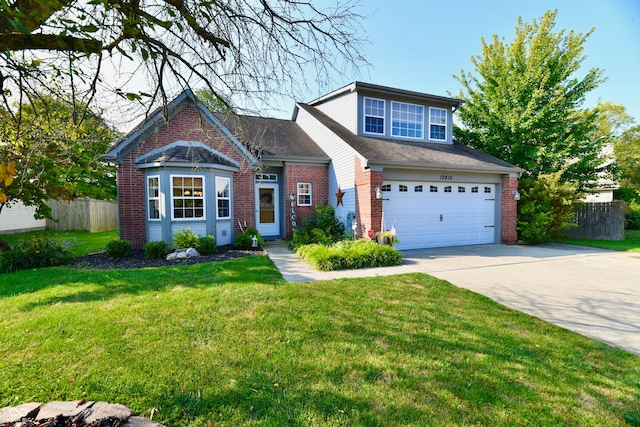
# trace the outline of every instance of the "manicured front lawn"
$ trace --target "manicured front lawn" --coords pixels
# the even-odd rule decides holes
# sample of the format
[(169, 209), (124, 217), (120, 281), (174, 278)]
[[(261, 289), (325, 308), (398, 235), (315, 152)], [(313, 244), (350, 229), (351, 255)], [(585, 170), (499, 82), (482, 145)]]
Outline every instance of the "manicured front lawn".
[(269, 259), (261, 255), (220, 263), (138, 270), (84, 271), (61, 267), (11, 273), (0, 278), (0, 406), (35, 401), (87, 399), (123, 403), (139, 414), (173, 426), (308, 426), (607, 425), (634, 425), (640, 421), (640, 357), (543, 322), (432, 277), (420, 274), (307, 283), (285, 283)]
[(572, 244), (621, 251), (640, 252), (640, 230), (625, 230), (626, 238), (622, 241), (598, 240), (574, 239), (568, 239), (566, 243)]
[(46, 230), (28, 232), (13, 234), (0, 234), (0, 238), (6, 240), (12, 247), (19, 240), (34, 235), (38, 236), (45, 235), (58, 236), (60, 239), (77, 242), (78, 246), (73, 250), (74, 256), (81, 256), (104, 250), (108, 242), (114, 239), (118, 239), (119, 235), (117, 230), (93, 233), (86, 231), (68, 231)]

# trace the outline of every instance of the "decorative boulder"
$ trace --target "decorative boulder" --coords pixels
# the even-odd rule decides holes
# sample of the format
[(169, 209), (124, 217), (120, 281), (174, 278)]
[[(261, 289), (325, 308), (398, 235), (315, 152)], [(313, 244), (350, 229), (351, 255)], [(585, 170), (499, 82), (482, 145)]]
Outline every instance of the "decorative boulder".
[(170, 253), (166, 256), (166, 260), (186, 259), (187, 258), (197, 257), (201, 256), (199, 252), (194, 248), (189, 248), (185, 249), (179, 249), (171, 253)]

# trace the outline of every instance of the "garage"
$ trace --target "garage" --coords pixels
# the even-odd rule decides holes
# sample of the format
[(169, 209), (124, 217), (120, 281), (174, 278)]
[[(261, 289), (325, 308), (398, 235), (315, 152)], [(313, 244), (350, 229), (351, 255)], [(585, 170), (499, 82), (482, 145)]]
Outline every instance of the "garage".
[(398, 249), (412, 249), (495, 243), (495, 226), (496, 184), (474, 183), (392, 181), (385, 181), (382, 187), (384, 225), (387, 230), (394, 226), (399, 240)]

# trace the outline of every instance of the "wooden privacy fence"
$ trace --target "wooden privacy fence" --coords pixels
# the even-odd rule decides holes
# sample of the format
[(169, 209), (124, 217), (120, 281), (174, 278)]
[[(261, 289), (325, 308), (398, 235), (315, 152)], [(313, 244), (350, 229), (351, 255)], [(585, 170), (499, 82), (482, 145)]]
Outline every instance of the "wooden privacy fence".
[(585, 203), (583, 207), (576, 212), (576, 216), (578, 227), (572, 228), (565, 231), (568, 238), (603, 240), (625, 240), (625, 217), (626, 203), (623, 201), (614, 201), (612, 202), (603, 202)]
[(118, 228), (118, 206), (116, 201), (108, 201), (88, 199), (75, 199), (71, 201), (62, 200), (50, 201), (46, 204), (52, 208), (52, 216), (58, 221), (47, 220), (47, 229), (60, 230), (83, 230), (94, 232), (113, 230)]

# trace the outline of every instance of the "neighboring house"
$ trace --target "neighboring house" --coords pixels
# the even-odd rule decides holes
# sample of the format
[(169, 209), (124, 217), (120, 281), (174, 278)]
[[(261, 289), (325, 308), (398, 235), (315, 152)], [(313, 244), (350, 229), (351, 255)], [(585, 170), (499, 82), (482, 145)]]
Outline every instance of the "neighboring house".
[(169, 240), (176, 230), (188, 228), (202, 235), (214, 235), (219, 245), (230, 244), (245, 225), (255, 226), (265, 238), (282, 238), (290, 235), (293, 226), (311, 212), (317, 204), (331, 204), (349, 230), (355, 218), (357, 236), (367, 237), (380, 230), (394, 227), (400, 240), (398, 248), (406, 249), (489, 243), (516, 243), (516, 193), (521, 169), (488, 155), (452, 142), (452, 117), (461, 100), (356, 82), (308, 103), (296, 103), (292, 120), (213, 114), (187, 90), (168, 106), (168, 121), (160, 109), (108, 152), (105, 157), (118, 162), (119, 215), (120, 235), (139, 249), (149, 240)]
[(42, 230), (46, 228), (46, 219), (34, 219), (35, 207), (31, 206), (26, 206), (20, 201), (18, 201), (5, 205), (0, 213), (0, 234), (10, 234), (36, 230)]

